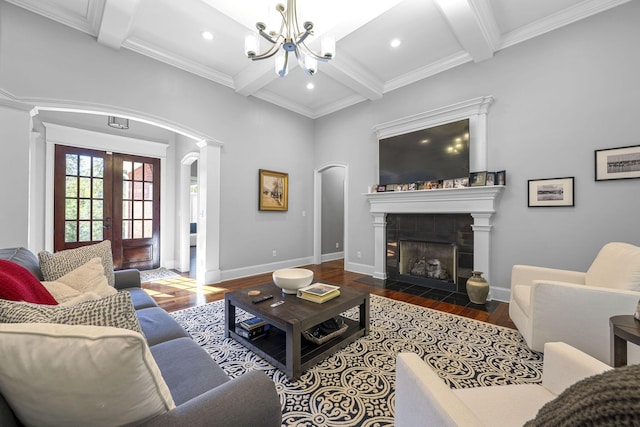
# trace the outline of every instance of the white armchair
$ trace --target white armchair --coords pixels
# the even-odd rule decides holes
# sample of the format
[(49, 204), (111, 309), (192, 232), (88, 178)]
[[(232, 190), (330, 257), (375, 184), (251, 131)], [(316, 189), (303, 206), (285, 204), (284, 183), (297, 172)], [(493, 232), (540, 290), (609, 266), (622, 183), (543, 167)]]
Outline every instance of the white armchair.
[(396, 388), (395, 423), (396, 427), (453, 426), (465, 427), (478, 426), (521, 426), (527, 421), (534, 418), (541, 407), (554, 398), (571, 385), (583, 379), (610, 370), (609, 366), (564, 343), (546, 344), (543, 367), (542, 384), (507, 385), (461, 389), (451, 389), (441, 379), (418, 355), (411, 353), (400, 353), (397, 358), (396, 369)]
[[(614, 315), (633, 314), (640, 299), (640, 247), (629, 244), (616, 242), (605, 244), (586, 273), (532, 266), (515, 265), (512, 270), (509, 312), (512, 320), (532, 350), (543, 351), (545, 343), (555, 341), (565, 342), (602, 361), (610, 364), (610, 335), (609, 318)], [(638, 361), (640, 353), (630, 355), (630, 361)]]

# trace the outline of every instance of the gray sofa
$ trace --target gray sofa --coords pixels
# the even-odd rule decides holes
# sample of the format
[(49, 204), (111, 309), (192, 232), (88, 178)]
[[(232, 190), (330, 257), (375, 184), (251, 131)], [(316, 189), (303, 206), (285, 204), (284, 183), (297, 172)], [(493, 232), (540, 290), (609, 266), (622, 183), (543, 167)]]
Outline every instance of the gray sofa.
[[(155, 302), (140, 286), (140, 276), (137, 270), (115, 271), (115, 287), (120, 291), (129, 291), (139, 322), (154, 358), (170, 391), (176, 405), (175, 409), (144, 422), (143, 426), (263, 426), (280, 426), (282, 419), (280, 401), (273, 382), (263, 371), (253, 371), (232, 380), (224, 372), (211, 358), (166, 311), (157, 306)], [(44, 279), (37, 259), (32, 252), (23, 248), (0, 249), (0, 258), (17, 263), (32, 272), (40, 280)], [(0, 427), (23, 426), (0, 393)]]

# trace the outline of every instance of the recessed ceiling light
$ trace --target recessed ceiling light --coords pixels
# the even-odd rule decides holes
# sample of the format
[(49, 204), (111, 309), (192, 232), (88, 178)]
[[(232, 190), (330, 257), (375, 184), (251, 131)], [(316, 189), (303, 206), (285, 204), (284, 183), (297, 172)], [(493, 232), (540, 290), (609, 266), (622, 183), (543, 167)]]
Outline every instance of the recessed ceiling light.
[(394, 48), (395, 48), (401, 45), (401, 40), (396, 38), (392, 40), (391, 39), (390, 46)]
[(213, 38), (213, 34), (211, 32), (207, 31), (203, 31), (202, 30), (201, 35), (205, 40), (212, 40)]
[(313, 83), (309, 82), (306, 86), (306, 88), (310, 90), (314, 89), (314, 87), (315, 87)]

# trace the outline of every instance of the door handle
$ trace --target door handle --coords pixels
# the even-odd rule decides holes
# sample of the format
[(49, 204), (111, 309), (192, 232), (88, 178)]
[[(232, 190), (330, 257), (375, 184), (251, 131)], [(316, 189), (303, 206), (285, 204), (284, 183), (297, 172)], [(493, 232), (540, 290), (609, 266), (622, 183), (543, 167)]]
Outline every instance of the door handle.
[(111, 227), (111, 225), (103, 225), (103, 229), (110, 229)]

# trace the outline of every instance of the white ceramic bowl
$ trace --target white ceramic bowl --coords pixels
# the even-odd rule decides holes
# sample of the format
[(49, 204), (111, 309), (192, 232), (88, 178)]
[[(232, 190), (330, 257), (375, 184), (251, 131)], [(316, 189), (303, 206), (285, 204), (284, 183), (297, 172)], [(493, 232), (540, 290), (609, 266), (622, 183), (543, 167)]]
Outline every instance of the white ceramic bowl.
[(297, 290), (306, 286), (310, 285), (313, 280), (314, 274), (311, 270), (299, 268), (288, 268), (274, 271), (272, 276), (275, 284), (282, 289), (282, 292), (289, 294), (295, 294)]

